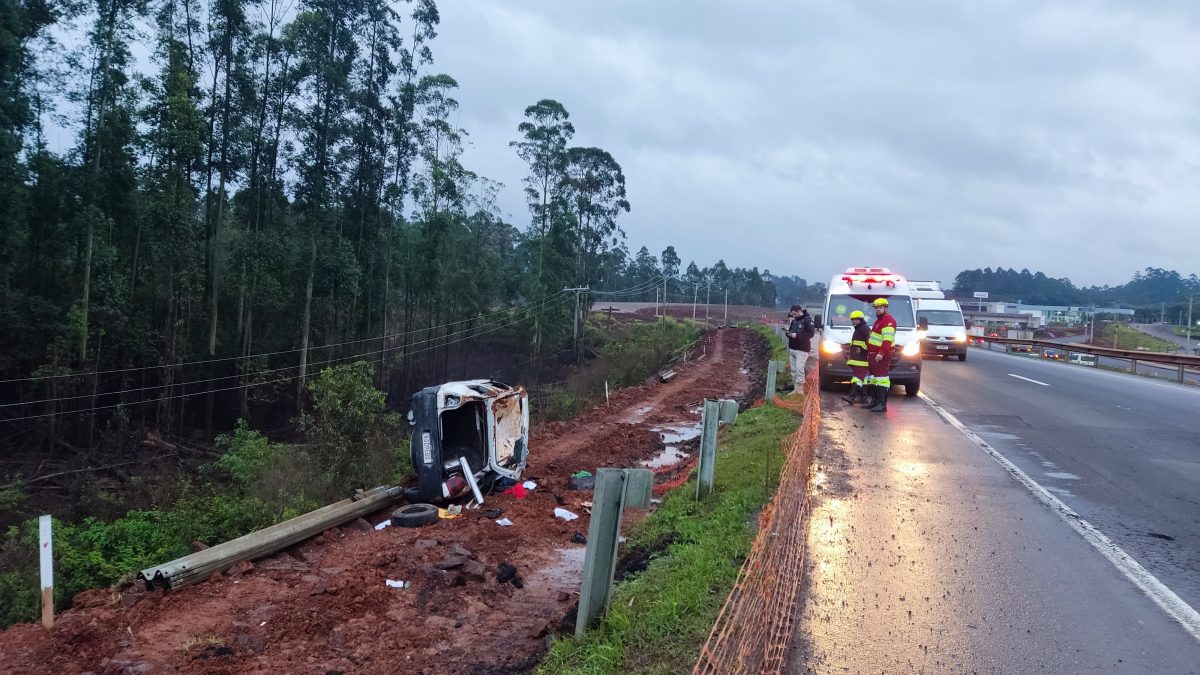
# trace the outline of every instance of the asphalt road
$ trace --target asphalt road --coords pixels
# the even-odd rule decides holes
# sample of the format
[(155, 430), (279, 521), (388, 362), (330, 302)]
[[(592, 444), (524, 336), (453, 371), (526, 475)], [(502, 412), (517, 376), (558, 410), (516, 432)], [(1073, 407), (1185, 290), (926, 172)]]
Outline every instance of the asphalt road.
[[(1177, 381), (1178, 375), (1178, 370), (1176, 366), (1162, 366), (1139, 361), (1137, 365), (1137, 371), (1139, 375), (1152, 377), (1173, 382)], [(1098, 356), (1098, 364), (1104, 367), (1129, 372), (1131, 368), (1131, 360)], [(1200, 384), (1200, 371), (1194, 370), (1185, 370), (1184, 380), (1196, 384)], [(1040, 360), (1040, 350), (1036, 350), (1032, 353), (1016, 353), (1012, 355), (1031, 359)], [(1084, 335), (1058, 339), (1059, 342), (1069, 343), (1073, 342), (1078, 343), (1085, 341)], [(998, 352), (1004, 352), (1004, 345), (992, 343), (988, 343), (988, 347), (983, 348)]]
[(1093, 524), (1195, 608), (1200, 608), (1200, 414), (1200, 389), (1100, 370), (974, 350), (967, 363), (926, 362), (922, 390), (995, 448)]
[[(1200, 644), (1069, 525), (976, 444), (920, 398), (893, 397), (886, 416), (846, 407), (836, 394), (825, 394), (807, 553), (808, 572), (804, 610), (791, 647), (790, 673), (1200, 673)], [(1163, 407), (1163, 420), (1200, 402), (1200, 392), (1140, 380), (1134, 396), (1118, 375), (975, 352), (967, 361), (928, 362), (924, 387), (928, 394), (1019, 462), (1033, 477), (1066, 492), (1073, 504), (1097, 503), (1088, 515), (1111, 511), (1130, 524), (1121, 541), (1157, 562), (1156, 570), (1172, 570), (1171, 581), (1187, 582), (1188, 559), (1195, 569), (1197, 477), (1196, 421), (1177, 419), (1165, 425), (1126, 400), (1144, 395)], [(1174, 543), (1145, 536), (1149, 528), (1178, 535)], [(1050, 382), (1048, 387), (1008, 376), (1011, 372)], [(1103, 396), (1113, 389), (1124, 394), (1112, 402)], [(1097, 518), (1095, 522), (1111, 529), (1115, 519)], [(1193, 443), (1179, 445), (1190, 431)]]
[[(1180, 347), (1182, 351), (1187, 351), (1189, 345), (1185, 336), (1179, 336), (1173, 332), (1173, 326), (1161, 324), (1134, 324), (1138, 330), (1158, 338), (1174, 343)], [(1195, 347), (1200, 341), (1200, 329), (1193, 329), (1191, 341), (1191, 347)]]

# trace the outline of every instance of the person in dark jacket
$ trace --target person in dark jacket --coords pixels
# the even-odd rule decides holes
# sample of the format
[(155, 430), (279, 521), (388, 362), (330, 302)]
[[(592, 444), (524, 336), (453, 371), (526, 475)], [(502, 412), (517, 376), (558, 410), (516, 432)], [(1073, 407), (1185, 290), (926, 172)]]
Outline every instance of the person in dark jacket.
[(789, 313), (791, 320), (787, 330), (789, 363), (791, 368), (793, 381), (793, 394), (802, 393), (805, 379), (805, 366), (812, 347), (812, 340), (815, 335), (815, 323), (805, 308), (799, 305), (793, 305)]
[(841, 397), (849, 404), (866, 403), (868, 399), (866, 387), (871, 386), (872, 382), (869, 374), (868, 345), (871, 329), (866, 323), (864, 312), (856, 310), (849, 315), (854, 328), (852, 337), (846, 351), (846, 362), (852, 373), (850, 395)]

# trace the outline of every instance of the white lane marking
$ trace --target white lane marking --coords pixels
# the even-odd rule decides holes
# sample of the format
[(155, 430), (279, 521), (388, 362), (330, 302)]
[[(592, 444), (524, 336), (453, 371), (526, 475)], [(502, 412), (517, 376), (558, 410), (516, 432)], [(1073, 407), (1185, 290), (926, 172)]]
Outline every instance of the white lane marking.
[(1075, 366), (1054, 361), (1028, 359), (1027, 357), (1020, 357), (1002, 352), (976, 348), (977, 352), (994, 355), (1003, 358), (1022, 358), (1026, 364), (1036, 363), (1048, 368), (1059, 367), (1072, 367), (1070, 372), (1083, 373), (1088, 373), (1140, 384), (1176, 391), (1182, 391), (1200, 395), (1200, 387), (1175, 383), (1168, 383), (1141, 376), (1137, 376), (1126, 372), (1116, 372), (1088, 366)]
[(1022, 380), (1043, 386), (1051, 386), (1047, 383), (1043, 382), (1029, 378), (1019, 375), (1009, 373), (1009, 376)]
[(944, 419), (980, 447), (1038, 499), (1047, 506), (1115, 566), (1119, 571), (1195, 639), (1200, 642), (1200, 614), (1117, 545), (1081, 516), (1029, 476), (922, 391), (918, 395)]

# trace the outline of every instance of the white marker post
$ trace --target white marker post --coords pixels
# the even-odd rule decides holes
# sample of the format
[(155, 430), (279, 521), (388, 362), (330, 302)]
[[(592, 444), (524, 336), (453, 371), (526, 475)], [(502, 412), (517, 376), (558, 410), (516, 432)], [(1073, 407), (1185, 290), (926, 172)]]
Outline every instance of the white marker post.
[(52, 520), (50, 515), (44, 515), (39, 517), (39, 535), (42, 623), (45, 628), (52, 628), (54, 621), (53, 580)]

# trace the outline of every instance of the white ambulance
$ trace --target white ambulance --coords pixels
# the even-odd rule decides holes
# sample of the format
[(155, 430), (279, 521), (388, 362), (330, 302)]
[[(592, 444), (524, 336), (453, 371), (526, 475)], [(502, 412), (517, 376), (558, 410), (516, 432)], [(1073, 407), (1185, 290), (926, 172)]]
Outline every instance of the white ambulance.
[(819, 374), (821, 389), (831, 389), (835, 383), (848, 382), (852, 373), (845, 363), (845, 347), (851, 340), (853, 329), (850, 314), (856, 310), (863, 312), (869, 326), (877, 319), (872, 304), (876, 298), (886, 298), (889, 302), (889, 311), (897, 323), (896, 342), (892, 355), (890, 377), (893, 385), (904, 385), (907, 396), (915, 396), (919, 392), (922, 366), (920, 336), (915, 316), (913, 292), (906, 278), (881, 267), (853, 267), (830, 281), (822, 315), (815, 318), (822, 333)]

